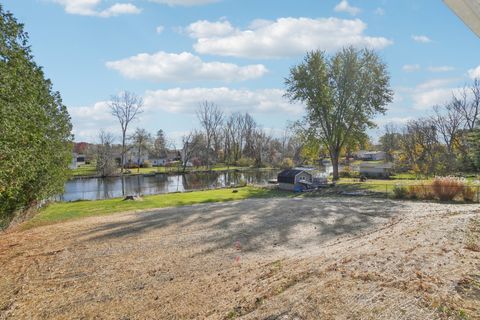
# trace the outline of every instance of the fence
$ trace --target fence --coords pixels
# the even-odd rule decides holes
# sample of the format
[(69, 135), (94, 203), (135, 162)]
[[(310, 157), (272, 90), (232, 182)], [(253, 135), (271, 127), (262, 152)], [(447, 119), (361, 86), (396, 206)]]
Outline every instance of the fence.
[(385, 184), (366, 182), (360, 183), (340, 183), (331, 191), (345, 195), (372, 196), (378, 196), (395, 199), (407, 199), (430, 200), (453, 201), (458, 201), (476, 203), (480, 203), (480, 185), (462, 185), (457, 186), (443, 185), (437, 186), (430, 184), (414, 184), (410, 183), (396, 184)]

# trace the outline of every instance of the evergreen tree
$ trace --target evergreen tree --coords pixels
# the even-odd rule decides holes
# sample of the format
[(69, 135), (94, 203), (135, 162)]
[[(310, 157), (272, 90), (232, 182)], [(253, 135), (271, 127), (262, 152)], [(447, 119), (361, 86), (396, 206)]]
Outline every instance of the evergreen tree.
[(0, 227), (6, 226), (17, 210), (31, 206), (42, 200), (46, 199), (62, 192), (65, 181), (68, 175), (68, 166), (71, 160), (71, 143), (72, 139), (70, 118), (58, 92), (53, 91), (51, 82), (45, 78), (41, 69), (33, 60), (33, 56), (28, 43), (28, 35), (23, 29), (23, 25), (18, 22), (11, 13), (4, 11), (0, 4)]

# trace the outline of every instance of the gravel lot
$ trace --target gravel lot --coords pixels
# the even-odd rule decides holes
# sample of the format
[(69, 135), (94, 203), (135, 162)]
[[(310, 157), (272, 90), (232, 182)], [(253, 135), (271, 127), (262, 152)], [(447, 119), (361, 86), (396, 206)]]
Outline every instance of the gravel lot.
[(0, 235), (0, 319), (233, 319), (443, 319), (459, 317), (480, 318), (480, 254), (471, 243), (478, 240), (474, 224), (480, 221), (480, 206), (395, 201), (366, 198), (281, 198), (277, 199), (252, 199), (242, 201), (181, 207), (89, 218), (37, 228), (21, 232), (15, 231)]

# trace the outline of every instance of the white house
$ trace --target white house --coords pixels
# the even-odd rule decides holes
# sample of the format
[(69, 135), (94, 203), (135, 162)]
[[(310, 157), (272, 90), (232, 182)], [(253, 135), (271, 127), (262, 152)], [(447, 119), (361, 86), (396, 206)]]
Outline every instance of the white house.
[(168, 162), (167, 158), (150, 158), (149, 160), (153, 166), (165, 166)]
[(388, 178), (391, 174), (391, 173), (393, 166), (391, 163), (374, 164), (372, 163), (363, 163), (359, 165), (359, 174), (367, 177), (380, 178)]
[(78, 154), (74, 152), (72, 154), (72, 160), (69, 166), (70, 169), (75, 169), (79, 167), (77, 166), (84, 165), (86, 162), (86, 156), (83, 154)]

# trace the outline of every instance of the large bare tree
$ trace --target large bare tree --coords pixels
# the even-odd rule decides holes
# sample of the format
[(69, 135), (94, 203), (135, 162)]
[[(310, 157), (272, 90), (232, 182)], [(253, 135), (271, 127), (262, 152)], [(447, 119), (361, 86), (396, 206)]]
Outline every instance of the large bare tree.
[(200, 123), (204, 132), (205, 139), (206, 145), (205, 155), (207, 168), (210, 168), (210, 154), (212, 150), (212, 145), (216, 147), (223, 122), (224, 115), (222, 111), (213, 103), (205, 101), (201, 103), (197, 111), (197, 116)]
[(198, 132), (194, 131), (190, 132), (182, 137), (182, 172), (185, 172), (188, 164), (192, 159), (194, 155), (198, 153), (202, 145), (202, 135)]
[(117, 166), (114, 157), (113, 149), (114, 137), (111, 133), (107, 132), (102, 129), (99, 134), (99, 143), (96, 147), (96, 169), (97, 173), (103, 177), (105, 177), (113, 175), (117, 169)]
[(112, 96), (109, 104), (110, 110), (112, 115), (117, 118), (121, 126), (122, 136), (121, 166), (121, 173), (123, 173), (125, 162), (125, 156), (127, 151), (126, 144), (126, 136), (129, 124), (140, 114), (143, 112), (143, 99), (139, 96), (131, 92), (125, 91), (117, 95)]

